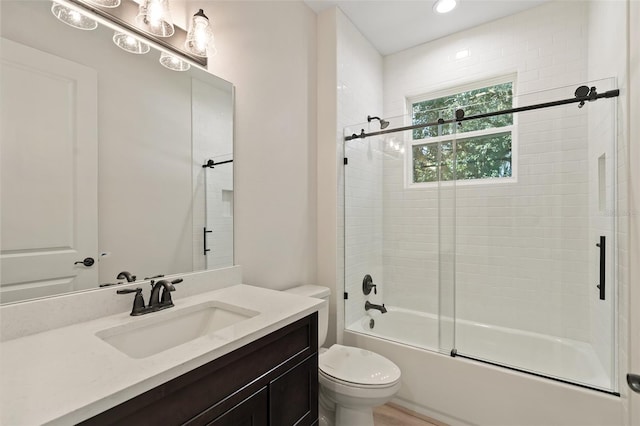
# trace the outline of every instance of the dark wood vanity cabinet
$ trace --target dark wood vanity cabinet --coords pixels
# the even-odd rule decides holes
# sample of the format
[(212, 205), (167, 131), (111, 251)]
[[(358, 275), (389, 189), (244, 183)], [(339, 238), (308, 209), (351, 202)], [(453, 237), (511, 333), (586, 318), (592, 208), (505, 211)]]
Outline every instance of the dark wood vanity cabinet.
[(306, 317), (236, 350), (108, 410), (81, 423), (83, 425), (179, 425), (260, 426), (315, 425), (318, 419), (318, 381), (317, 312)]

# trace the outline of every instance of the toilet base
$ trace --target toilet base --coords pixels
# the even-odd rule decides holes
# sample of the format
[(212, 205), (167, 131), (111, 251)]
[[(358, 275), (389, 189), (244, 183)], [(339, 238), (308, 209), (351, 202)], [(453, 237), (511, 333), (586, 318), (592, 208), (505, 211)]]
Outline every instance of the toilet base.
[(318, 426), (335, 426), (335, 419), (336, 415), (335, 410), (336, 404), (327, 399), (321, 391), (319, 391), (319, 417)]
[(370, 407), (362, 407), (358, 409), (354, 409), (337, 405), (336, 408), (336, 426), (374, 426), (373, 415), (373, 409)]

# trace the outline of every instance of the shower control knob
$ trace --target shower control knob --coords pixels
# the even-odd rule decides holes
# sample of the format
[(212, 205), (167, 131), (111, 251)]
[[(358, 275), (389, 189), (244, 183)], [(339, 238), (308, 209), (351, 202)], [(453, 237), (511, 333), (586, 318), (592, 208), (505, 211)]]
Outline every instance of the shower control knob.
[(370, 295), (372, 288), (374, 292), (374, 294), (377, 294), (377, 288), (375, 284), (373, 284), (373, 282), (372, 277), (368, 274), (366, 274), (363, 280), (362, 287), (364, 296), (365, 295)]

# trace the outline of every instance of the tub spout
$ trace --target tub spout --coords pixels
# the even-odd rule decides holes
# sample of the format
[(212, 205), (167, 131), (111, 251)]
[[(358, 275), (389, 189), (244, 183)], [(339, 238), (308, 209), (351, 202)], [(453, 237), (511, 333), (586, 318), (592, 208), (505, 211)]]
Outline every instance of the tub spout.
[(382, 314), (386, 313), (387, 311), (386, 306), (385, 308), (384, 304), (381, 305), (373, 304), (368, 301), (366, 301), (365, 306), (365, 310), (367, 311), (371, 309), (379, 310)]

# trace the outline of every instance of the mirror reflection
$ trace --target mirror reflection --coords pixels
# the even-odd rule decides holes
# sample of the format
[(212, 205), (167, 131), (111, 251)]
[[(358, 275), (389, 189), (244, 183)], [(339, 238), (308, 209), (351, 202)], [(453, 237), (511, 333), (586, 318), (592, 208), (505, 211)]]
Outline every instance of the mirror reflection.
[(114, 30), (101, 25), (94, 31), (77, 30), (60, 22), (51, 13), (51, 1), (1, 1), (2, 68), (1, 73), (2, 106), (1, 129), (1, 266), (0, 301), (5, 303), (113, 284), (127, 280), (231, 266), (233, 261), (233, 85), (193, 65), (187, 72), (174, 72), (159, 65), (160, 52), (153, 50), (143, 55), (126, 53), (112, 42)]

